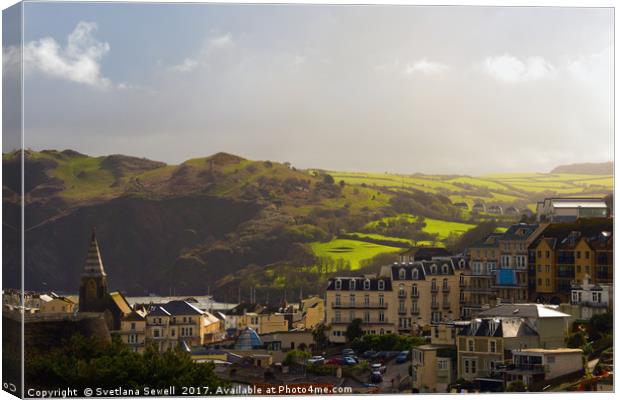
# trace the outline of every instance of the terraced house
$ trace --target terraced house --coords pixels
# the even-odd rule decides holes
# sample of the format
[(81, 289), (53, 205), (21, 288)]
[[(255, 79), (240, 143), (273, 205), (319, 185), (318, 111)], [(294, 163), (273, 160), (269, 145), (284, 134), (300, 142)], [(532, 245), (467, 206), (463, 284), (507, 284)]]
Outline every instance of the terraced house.
[(534, 284), (531, 297), (536, 300), (557, 303), (570, 301), (571, 291), (571, 286), (577, 282), (582, 282), (586, 276), (590, 277), (592, 283), (608, 285), (613, 284), (613, 220), (605, 218), (593, 218), (589, 219), (581, 219), (571, 223), (548, 224), (536, 240), (531, 243), (529, 248), (531, 264), (534, 268)]
[(378, 276), (370, 275), (359, 277), (338, 277), (330, 279), (328, 284), (326, 309), (327, 321), (332, 327), (330, 338), (331, 342), (342, 343), (346, 341), (345, 332), (348, 325), (356, 318), (362, 319), (362, 326), (365, 333), (389, 333), (398, 332), (404, 334), (419, 333), (420, 329), (425, 328), (432, 324), (458, 318), (460, 314), (460, 287), (464, 285), (464, 272), (466, 268), (466, 260), (461, 257), (436, 257), (431, 260), (397, 263), (382, 268)]
[(390, 309), (393, 305), (395, 300), (391, 279), (371, 275), (359, 277), (336, 277), (329, 280), (326, 292), (326, 323), (332, 326), (329, 339), (333, 343), (346, 343), (345, 333), (348, 325), (354, 320), (359, 318), (363, 321), (362, 326), (364, 333), (380, 334), (387, 333), (392, 333), (396, 331), (395, 320), (390, 319)]
[(476, 316), (480, 311), (496, 304), (498, 290), (495, 285), (495, 276), (499, 261), (500, 254), (499, 247), (499, 239), (502, 234), (491, 234), (484, 240), (473, 245), (468, 249), (467, 254), (469, 261), (469, 268), (465, 272), (465, 279), (466, 285), (462, 288), (463, 293), (462, 318), (468, 319)]

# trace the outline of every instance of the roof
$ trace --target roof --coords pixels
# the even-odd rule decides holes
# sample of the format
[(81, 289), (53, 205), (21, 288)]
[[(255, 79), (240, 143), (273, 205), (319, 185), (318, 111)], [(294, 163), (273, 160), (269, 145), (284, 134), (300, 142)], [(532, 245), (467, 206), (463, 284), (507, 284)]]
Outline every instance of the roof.
[[(564, 241), (563, 248), (572, 248), (579, 242), (580, 238), (584, 238), (592, 248), (612, 248), (613, 233), (613, 220), (606, 218), (588, 218), (586, 219), (578, 219), (572, 222), (554, 223), (549, 224), (543, 229), (541, 233), (531, 244), (531, 248), (535, 248), (543, 239), (546, 240), (553, 238), (557, 242), (547, 242), (554, 248)], [(572, 236), (575, 240), (569, 240)]]
[(553, 208), (578, 208), (580, 207), (585, 208), (607, 208), (606, 202), (602, 201), (562, 201), (552, 200)]
[(499, 246), (498, 239), (500, 239), (502, 235), (501, 233), (490, 233), (485, 239), (470, 246), (470, 248), (496, 248)]
[(85, 264), (81, 277), (99, 277), (106, 276), (97, 241), (96, 236), (94, 228), (90, 239), (91, 240)]
[[(341, 290), (347, 291), (348, 290), (364, 291), (364, 282), (369, 280), (370, 286), (369, 291), (379, 291), (379, 281), (384, 281), (384, 288), (382, 291), (392, 291), (392, 283), (391, 279), (387, 278), (376, 278), (354, 277), (334, 277), (336, 278), (329, 278), (327, 290), (337, 290), (335, 287), (335, 282), (340, 279), (341, 283)], [(355, 281), (355, 289), (352, 288), (352, 281)]]
[(148, 314), (148, 316), (168, 316), (172, 315), (161, 306), (155, 306), (155, 308), (151, 310)]
[(249, 312), (259, 312), (262, 308), (261, 304), (256, 303), (252, 303), (242, 302), (236, 306), (226, 312), (226, 315), (233, 316), (241, 316)]
[(514, 353), (537, 353), (550, 354), (573, 353), (582, 353), (583, 350), (576, 348), (557, 348), (553, 349), (533, 348), (526, 348), (528, 349), (517, 350), (513, 350)]
[(116, 292), (111, 292), (109, 295), (110, 297), (123, 314), (128, 314), (132, 312), (132, 308), (131, 307), (121, 292), (115, 291)]
[(418, 246), (416, 247), (412, 247), (400, 253), (401, 256), (407, 255), (412, 256), (417, 260), (421, 260), (430, 259), (434, 257), (443, 256), (449, 256), (450, 254), (446, 249), (442, 247), (422, 246)]
[(536, 318), (561, 318), (570, 317), (570, 315), (557, 311), (554, 306), (540, 304), (528, 303), (526, 304), (502, 304), (478, 313), (478, 316), (483, 317), (513, 317)]
[(192, 304), (188, 303), (187, 301), (175, 300), (176, 301), (171, 301), (159, 307), (166, 309), (165, 310), (171, 315), (203, 315), (204, 312)]
[(145, 320), (144, 316), (137, 312), (138, 311), (133, 310), (132, 312), (125, 316), (123, 318), (124, 321), (143, 321)]
[(538, 335), (535, 329), (523, 318), (510, 317), (508, 318), (485, 318), (472, 320), (471, 324), (463, 328), (459, 334), (462, 336), (475, 336), (498, 337), (508, 338), (511, 337), (534, 336)]
[(240, 334), (237, 340), (234, 345), (234, 350), (250, 350), (262, 347), (263, 343), (256, 331), (249, 327), (246, 327)]
[(510, 226), (499, 238), (501, 240), (526, 240), (529, 236), (535, 232), (539, 225), (538, 224), (534, 224), (518, 223)]

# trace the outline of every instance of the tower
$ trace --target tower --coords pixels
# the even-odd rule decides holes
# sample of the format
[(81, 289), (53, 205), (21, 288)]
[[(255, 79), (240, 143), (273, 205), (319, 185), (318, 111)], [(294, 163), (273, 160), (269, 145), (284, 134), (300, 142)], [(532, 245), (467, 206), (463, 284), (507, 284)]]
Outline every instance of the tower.
[(107, 278), (102, 261), (96, 236), (95, 230), (93, 228), (90, 245), (85, 265), (80, 277), (79, 302), (79, 312), (104, 312), (108, 304), (108, 293)]

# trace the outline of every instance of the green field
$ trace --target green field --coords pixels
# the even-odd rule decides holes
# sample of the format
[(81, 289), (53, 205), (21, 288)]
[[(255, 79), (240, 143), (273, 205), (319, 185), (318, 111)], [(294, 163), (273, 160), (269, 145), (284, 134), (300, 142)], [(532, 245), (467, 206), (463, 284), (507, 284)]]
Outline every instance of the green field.
[(381, 245), (359, 241), (344, 239), (336, 239), (329, 242), (322, 243), (318, 242), (310, 243), (312, 249), (316, 256), (323, 257), (329, 257), (335, 259), (340, 259), (349, 264), (352, 270), (359, 269), (361, 260), (370, 259), (379, 254), (383, 253), (398, 252), (404, 250), (401, 248)]
[[(437, 234), (439, 240), (445, 239), (453, 232), (457, 234), (461, 234), (474, 227), (476, 225), (465, 223), (448, 221), (429, 218), (424, 219), (426, 226), (421, 230), (431, 234)], [(387, 217), (380, 220), (373, 221), (365, 225), (365, 229), (375, 229), (380, 222), (385, 223), (403, 218), (411, 222), (415, 222), (418, 218), (410, 214), (401, 214), (395, 217)]]

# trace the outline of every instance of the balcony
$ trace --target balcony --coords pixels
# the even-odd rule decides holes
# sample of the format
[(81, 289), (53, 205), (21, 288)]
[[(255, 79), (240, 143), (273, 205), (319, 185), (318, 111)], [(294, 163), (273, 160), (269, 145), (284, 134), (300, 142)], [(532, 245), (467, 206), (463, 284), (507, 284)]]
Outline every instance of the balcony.
[(404, 292), (399, 292), (398, 294), (398, 298), (406, 298), (406, 292), (402, 291)]
[[(383, 320), (375, 319), (363, 320), (363, 324), (372, 325), (389, 325), (391, 324), (387, 318)], [(351, 324), (352, 320), (348, 319), (341, 319), (337, 320), (336, 318), (332, 318), (331, 323), (335, 325), (347, 325)]]
[(436, 286), (431, 286), (431, 293), (437, 293), (438, 291), (438, 287)]
[(411, 294), (411, 298), (419, 298), (419, 292), (417, 291), (413, 291)]
[(609, 306), (608, 302), (603, 302), (583, 301), (571, 301), (572, 306), (573, 305), (577, 305), (594, 308), (606, 308)]
[(346, 302), (337, 303), (332, 301), (331, 306), (332, 309), (385, 309), (389, 308), (387, 303), (372, 302), (369, 303), (359, 302), (354, 303)]
[(438, 309), (439, 307), (439, 303), (434, 302), (436, 303), (431, 303), (431, 309)]
[(442, 303), (442, 309), (450, 309), (451, 304), (449, 302), (446, 302)]
[(522, 374), (523, 373), (546, 373), (547, 369), (545, 365), (541, 364), (532, 364), (521, 363), (517, 364), (507, 364), (505, 370), (505, 371), (510, 372)]
[(419, 315), (420, 311), (419, 312), (419, 308), (414, 308), (412, 309), (411, 310), (411, 315)]
[(442, 286), (442, 292), (446, 293), (450, 292), (450, 287), (448, 286)]
[(399, 315), (405, 315), (407, 314), (407, 310), (405, 309), (399, 309), (398, 312)]
[(492, 294), (496, 292), (497, 291), (495, 288), (491, 287), (481, 287), (471, 286), (471, 285), (464, 288), (463, 287), (463, 291), (468, 292), (475, 293)]

